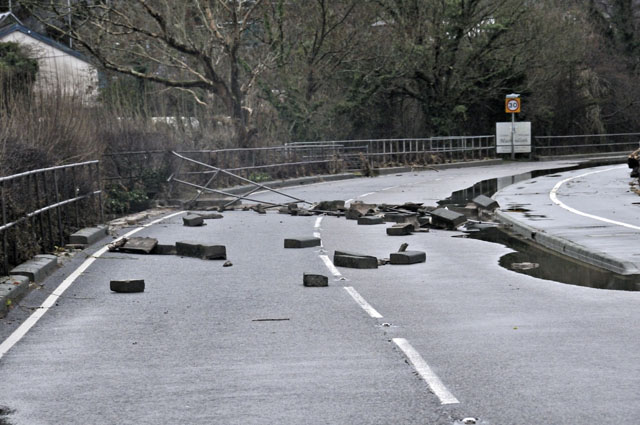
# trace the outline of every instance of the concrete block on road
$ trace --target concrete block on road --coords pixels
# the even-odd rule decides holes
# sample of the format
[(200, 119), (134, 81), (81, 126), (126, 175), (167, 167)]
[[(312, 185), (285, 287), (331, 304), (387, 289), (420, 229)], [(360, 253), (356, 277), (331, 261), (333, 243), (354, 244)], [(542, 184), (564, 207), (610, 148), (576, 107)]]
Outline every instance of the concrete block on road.
[(378, 216), (362, 216), (357, 219), (358, 226), (359, 225), (375, 225), (382, 224), (384, 223), (384, 219), (382, 217)]
[(296, 238), (286, 238), (284, 241), (284, 248), (306, 248), (310, 247), (321, 246), (321, 238), (315, 237), (298, 237)]
[(125, 244), (119, 247), (117, 250), (122, 252), (142, 254), (148, 254), (152, 252), (158, 243), (157, 239), (148, 237), (134, 237), (126, 240)]
[(318, 274), (304, 273), (303, 276), (303, 285), (306, 287), (328, 287), (328, 277), (323, 275)]
[(180, 256), (185, 256), (209, 260), (213, 260), (217, 259), (226, 260), (226, 247), (222, 245), (205, 245), (197, 242), (185, 241), (176, 242), (176, 254)]
[(478, 207), (487, 210), (492, 210), (498, 208), (499, 206), (498, 202), (491, 198), (485, 195), (479, 195), (472, 200), (473, 205), (474, 204)]
[(124, 293), (129, 293), (144, 292), (145, 286), (145, 281), (142, 279), (134, 279), (130, 280), (110, 280), (110, 290), (115, 292)]
[(152, 252), (151, 251), (152, 254), (161, 255), (175, 255), (177, 254), (177, 250), (175, 245), (157, 244), (156, 244)]
[(80, 245), (87, 246), (92, 244), (104, 238), (107, 234), (107, 228), (100, 226), (98, 227), (94, 227), (84, 228), (70, 235), (69, 240), (69, 245)]
[(34, 256), (34, 258), (16, 267), (9, 272), (9, 275), (27, 276), (32, 282), (42, 282), (57, 268), (57, 258), (55, 255), (43, 254)]
[(386, 231), (387, 235), (392, 236), (404, 236), (411, 235), (415, 228), (413, 224), (409, 223), (403, 223), (399, 224), (396, 224), (392, 226), (387, 228)]
[(426, 253), (421, 251), (403, 251), (403, 252), (390, 253), (390, 263), (393, 265), (399, 265), (414, 264), (419, 263), (426, 262)]
[(439, 208), (431, 212), (431, 224), (435, 226), (443, 228), (452, 230), (464, 223), (467, 219), (463, 214), (443, 208)]
[(312, 209), (312, 211), (345, 211), (345, 200), (334, 200), (332, 201), (322, 201), (315, 205)]
[(15, 304), (26, 295), (29, 290), (30, 281), (28, 277), (15, 275), (17, 276), (0, 277), (0, 318), (5, 316), (11, 306)]
[(378, 268), (378, 261), (377, 257), (347, 252), (339, 251), (335, 251), (333, 261), (335, 266), (340, 267), (354, 268), (361, 269), (373, 269)]
[(204, 220), (202, 216), (193, 214), (189, 214), (191, 215), (184, 216), (183, 219), (183, 225), (185, 226), (192, 227), (196, 227), (204, 225)]

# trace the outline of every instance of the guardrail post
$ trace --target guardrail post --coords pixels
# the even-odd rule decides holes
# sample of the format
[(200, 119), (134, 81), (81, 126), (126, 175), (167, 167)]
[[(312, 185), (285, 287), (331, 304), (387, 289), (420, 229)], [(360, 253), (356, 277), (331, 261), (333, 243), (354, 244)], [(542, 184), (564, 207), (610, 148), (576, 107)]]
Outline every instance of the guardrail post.
[[(61, 215), (60, 208), (62, 207), (56, 207), (56, 212), (58, 224), (60, 246), (64, 246), (65, 242), (64, 241), (64, 233)], [(57, 170), (54, 170), (54, 187), (55, 199), (56, 203), (60, 203), (60, 195), (59, 190)]]
[[(3, 274), (8, 274), (9, 270), (8, 253), (8, 233), (9, 229), (3, 230)], [(5, 184), (2, 180), (0, 190), (1, 194), (2, 210), (2, 220), (3, 226), (7, 224), (7, 220), (6, 201), (7, 201)]]

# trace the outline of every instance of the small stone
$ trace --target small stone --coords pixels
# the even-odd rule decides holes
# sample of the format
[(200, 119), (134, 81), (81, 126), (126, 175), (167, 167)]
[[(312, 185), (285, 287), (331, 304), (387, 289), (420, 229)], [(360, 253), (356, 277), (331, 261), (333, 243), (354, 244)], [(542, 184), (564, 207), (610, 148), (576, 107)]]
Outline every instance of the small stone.
[(233, 266), (232, 262), (230, 261), (226, 261), (223, 265), (223, 267), (229, 267)]

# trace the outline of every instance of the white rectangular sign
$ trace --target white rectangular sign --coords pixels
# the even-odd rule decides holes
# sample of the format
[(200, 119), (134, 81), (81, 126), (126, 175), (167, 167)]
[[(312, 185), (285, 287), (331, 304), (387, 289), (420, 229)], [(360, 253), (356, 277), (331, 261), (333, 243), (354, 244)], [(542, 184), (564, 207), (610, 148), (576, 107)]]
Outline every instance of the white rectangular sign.
[[(514, 153), (531, 153), (531, 122), (515, 122), (514, 149)], [(508, 154), (512, 152), (511, 147), (511, 140), (512, 122), (498, 122), (496, 125), (496, 152), (499, 154)]]

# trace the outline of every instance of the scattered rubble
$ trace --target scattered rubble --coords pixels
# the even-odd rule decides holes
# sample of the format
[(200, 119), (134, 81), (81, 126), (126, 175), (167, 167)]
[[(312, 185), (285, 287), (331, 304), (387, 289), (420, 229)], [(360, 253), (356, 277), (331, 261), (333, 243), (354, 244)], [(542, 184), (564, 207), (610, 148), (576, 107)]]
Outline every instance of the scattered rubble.
[(387, 228), (386, 231), (387, 235), (392, 236), (404, 236), (411, 235), (415, 228), (413, 224), (407, 223), (403, 223), (399, 224), (395, 224), (392, 226)]
[(196, 242), (186, 241), (176, 242), (177, 255), (182, 256), (198, 258), (206, 260), (215, 260), (217, 259), (226, 260), (226, 247), (222, 245), (207, 245)]
[(494, 210), (499, 207), (499, 206), (498, 202), (491, 198), (485, 195), (480, 195), (478, 196), (472, 200), (472, 203), (476, 205), (479, 208), (486, 210)]
[(323, 275), (318, 274), (304, 273), (303, 276), (303, 286), (308, 287), (328, 287), (328, 277)]
[(134, 279), (130, 280), (110, 280), (110, 290), (114, 292), (125, 293), (131, 293), (144, 292), (145, 286), (145, 281), (142, 279)]
[(202, 216), (194, 214), (190, 214), (192, 215), (187, 215), (183, 217), (183, 224), (184, 226), (193, 227), (203, 226), (204, 224), (204, 220)]
[(454, 230), (454, 229), (462, 224), (467, 220), (464, 214), (459, 213), (445, 208), (438, 208), (430, 213), (431, 217), (431, 224), (434, 226), (450, 230)]
[(312, 247), (321, 246), (322, 242), (320, 237), (299, 237), (297, 238), (286, 238), (284, 241), (284, 248), (305, 248)]
[(373, 225), (384, 224), (385, 221), (384, 221), (383, 217), (377, 216), (360, 216), (362, 217), (358, 217), (357, 222), (358, 225)]
[(147, 237), (133, 237), (135, 238), (125, 239), (125, 243), (117, 248), (118, 251), (128, 253), (132, 253), (149, 254), (154, 250), (158, 243), (158, 239)]
[(393, 265), (401, 265), (414, 264), (419, 263), (426, 262), (426, 253), (422, 251), (401, 251), (403, 252), (390, 253), (390, 263)]
[(354, 268), (361, 269), (371, 269), (378, 268), (378, 259), (373, 256), (352, 253), (341, 251), (335, 251), (334, 256), (333, 262), (335, 266), (340, 267)]

